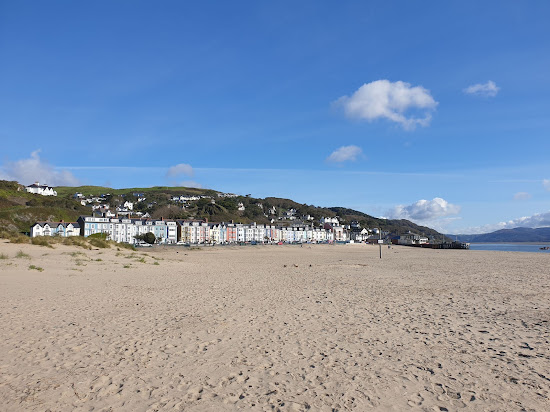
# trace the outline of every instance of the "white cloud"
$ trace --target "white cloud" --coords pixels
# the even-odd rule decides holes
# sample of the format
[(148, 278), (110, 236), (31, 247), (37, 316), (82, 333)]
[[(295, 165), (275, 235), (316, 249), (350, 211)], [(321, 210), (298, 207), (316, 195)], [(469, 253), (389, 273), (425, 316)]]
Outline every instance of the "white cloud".
[(522, 217), (499, 223), (467, 228), (467, 229), (456, 231), (457, 233), (464, 234), (473, 234), (488, 233), (503, 229), (511, 229), (519, 227), (535, 228), (546, 227), (550, 227), (550, 211), (542, 213), (538, 213), (531, 216)]
[(77, 186), (81, 183), (69, 170), (58, 170), (52, 165), (40, 159), (39, 153), (40, 149), (32, 152), (29, 158), (7, 163), (0, 167), (0, 178), (7, 180), (14, 180), (24, 184), (30, 184), (37, 181), (52, 186)]
[(433, 220), (452, 215), (458, 214), (461, 210), (460, 206), (454, 205), (441, 198), (436, 197), (432, 201), (423, 199), (409, 205), (399, 205), (387, 212), (388, 217), (392, 219), (406, 219), (417, 222), (423, 223), (432, 222)]
[[(363, 85), (350, 96), (342, 96), (334, 104), (343, 107), (346, 115), (351, 118), (357, 118), (372, 121), (380, 118), (384, 118), (400, 124), (404, 128), (409, 130), (414, 129), (417, 125), (427, 126), (431, 119), (431, 111), (435, 109), (438, 104), (431, 95), (429, 91), (421, 86), (411, 87), (411, 85), (402, 81), (392, 82), (388, 80), (378, 80)], [(422, 110), (421, 117), (407, 116), (406, 112), (412, 109)]]
[(179, 187), (200, 188), (204, 188), (203, 187), (200, 183), (193, 181), (183, 181), (178, 183), (175, 185)]
[(356, 161), (358, 157), (362, 155), (362, 149), (357, 146), (351, 145), (349, 146), (343, 146), (339, 148), (329, 155), (326, 160), (329, 162), (339, 163), (349, 161)]
[(544, 188), (548, 191), (550, 191), (550, 179), (544, 179), (542, 183)]
[(176, 165), (169, 168), (166, 174), (166, 176), (171, 177), (182, 175), (192, 177), (194, 174), (193, 168), (188, 164), (181, 163), (181, 164)]
[(492, 97), (496, 96), (500, 89), (493, 81), (489, 80), (486, 84), (475, 84), (468, 87), (463, 90), (466, 94), (488, 97)]
[(531, 198), (532, 197), (531, 194), (530, 194), (526, 192), (519, 192), (514, 195), (514, 200), (526, 200)]

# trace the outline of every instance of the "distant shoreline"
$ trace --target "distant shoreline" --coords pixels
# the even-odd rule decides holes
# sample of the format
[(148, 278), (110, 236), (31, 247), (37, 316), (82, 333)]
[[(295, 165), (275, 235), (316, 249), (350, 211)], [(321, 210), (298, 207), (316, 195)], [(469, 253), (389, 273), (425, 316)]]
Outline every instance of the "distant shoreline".
[(512, 242), (502, 241), (500, 242), (494, 241), (490, 242), (469, 242), (467, 243), (474, 244), (509, 244), (528, 245), (550, 245), (550, 241), (534, 242)]

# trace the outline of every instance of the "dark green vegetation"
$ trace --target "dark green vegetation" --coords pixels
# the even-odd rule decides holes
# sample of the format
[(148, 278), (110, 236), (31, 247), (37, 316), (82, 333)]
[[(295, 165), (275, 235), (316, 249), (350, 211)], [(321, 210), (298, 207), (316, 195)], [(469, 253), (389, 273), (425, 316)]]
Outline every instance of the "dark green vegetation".
[(153, 244), (155, 243), (156, 239), (155, 235), (153, 233), (149, 232), (147, 232), (147, 233), (135, 236), (135, 239), (140, 240), (152, 245)]
[(0, 180), (0, 227), (6, 230), (14, 232), (26, 233), (30, 231), (30, 226), (38, 221), (58, 221), (63, 220), (69, 222), (74, 222), (81, 215), (90, 214), (90, 209), (83, 206), (69, 197), (50, 197), (27, 193), (24, 186), (20, 185), (16, 182), (4, 181)]
[(550, 242), (550, 228), (538, 228), (534, 229), (530, 228), (523, 228), (508, 229), (502, 229), (491, 233), (471, 235), (447, 235), (454, 240), (456, 238), (460, 241), (464, 242), (479, 243), (513, 242)]
[[(445, 236), (432, 229), (418, 225), (406, 220), (395, 220), (379, 219), (355, 210), (339, 207), (323, 208), (295, 202), (289, 199), (270, 197), (264, 199), (254, 198), (249, 195), (233, 197), (218, 197), (218, 191), (205, 189), (178, 187), (162, 187), (117, 189), (95, 186), (67, 187), (55, 187), (58, 197), (47, 197), (26, 193), (24, 187), (15, 182), (0, 181), (0, 224), (12, 231), (28, 232), (31, 225), (37, 221), (76, 221), (79, 215), (91, 215), (91, 206), (83, 206), (72, 197), (77, 191), (85, 196), (100, 196), (104, 199), (101, 203), (109, 204), (112, 210), (128, 201), (134, 202), (134, 211), (147, 212), (154, 218), (177, 219), (207, 219), (213, 222), (270, 223), (273, 219), (277, 225), (288, 225), (302, 221), (306, 223), (318, 225), (321, 217), (339, 217), (342, 224), (349, 224), (356, 219), (363, 228), (380, 228), (393, 234), (403, 234), (409, 231), (428, 236), (436, 240), (444, 240)], [(172, 201), (172, 196), (209, 196), (184, 204)], [(294, 208), (296, 220), (282, 219), (285, 212)], [(143, 194), (145, 201), (137, 202), (137, 194)], [(244, 204), (245, 210), (238, 210), (239, 203)], [(275, 208), (275, 213), (271, 213), (271, 208)]]

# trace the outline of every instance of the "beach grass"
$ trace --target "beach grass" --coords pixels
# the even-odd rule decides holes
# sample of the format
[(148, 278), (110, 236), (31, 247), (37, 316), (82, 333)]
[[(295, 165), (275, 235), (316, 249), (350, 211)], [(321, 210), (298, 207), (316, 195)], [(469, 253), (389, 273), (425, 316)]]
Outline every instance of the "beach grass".
[(15, 256), (17, 258), (25, 258), (30, 259), (30, 255), (27, 254), (20, 250), (19, 250)]
[(31, 242), (33, 245), (37, 245), (46, 247), (53, 248), (52, 242), (53, 243), (56, 241), (51, 239), (54, 239), (50, 237), (33, 237), (32, 239), (31, 237)]

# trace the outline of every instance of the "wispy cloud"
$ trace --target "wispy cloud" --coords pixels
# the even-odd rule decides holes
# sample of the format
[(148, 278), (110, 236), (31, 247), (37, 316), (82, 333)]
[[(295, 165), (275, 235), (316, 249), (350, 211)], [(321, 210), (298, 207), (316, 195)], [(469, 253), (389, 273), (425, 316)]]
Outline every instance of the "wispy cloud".
[(530, 193), (524, 192), (519, 192), (514, 195), (514, 200), (527, 200), (531, 198), (532, 197)]
[(357, 146), (351, 145), (349, 146), (343, 146), (337, 149), (328, 156), (326, 160), (332, 163), (340, 163), (350, 161), (356, 161), (358, 157), (362, 155), (362, 149)]
[(167, 177), (173, 177), (182, 175), (192, 177), (194, 174), (193, 168), (188, 164), (181, 163), (181, 164), (176, 165), (169, 168), (166, 174)]
[(0, 167), (0, 178), (6, 180), (14, 180), (24, 184), (30, 184), (36, 181), (53, 186), (76, 186), (80, 184), (79, 180), (68, 170), (59, 170), (47, 162), (42, 160), (39, 155), (41, 150), (39, 149), (32, 152), (29, 158), (18, 160), (19, 161), (8, 162)]
[[(408, 83), (402, 81), (392, 82), (388, 80), (378, 80), (363, 85), (350, 96), (343, 96), (333, 103), (343, 108), (345, 113), (348, 117), (372, 121), (382, 118), (401, 124), (404, 129), (411, 130), (418, 126), (427, 126), (431, 119), (431, 113), (438, 104), (427, 89), (421, 86), (413, 87)], [(419, 110), (423, 113), (421, 117), (406, 114), (411, 110)]]
[(463, 90), (466, 94), (481, 96), (486, 97), (493, 97), (497, 95), (500, 89), (493, 81), (489, 80), (487, 83), (481, 84), (475, 84), (468, 87)]
[(544, 190), (550, 191), (550, 179), (545, 179), (542, 181), (543, 187), (546, 189)]

